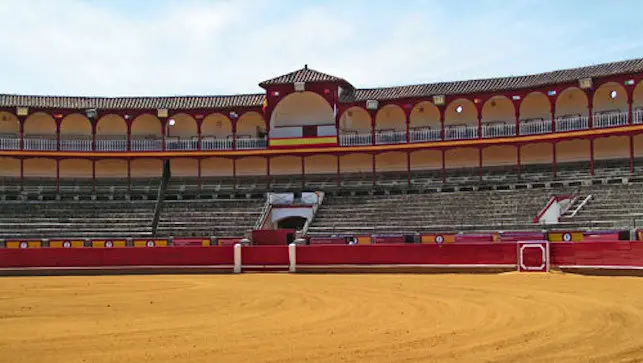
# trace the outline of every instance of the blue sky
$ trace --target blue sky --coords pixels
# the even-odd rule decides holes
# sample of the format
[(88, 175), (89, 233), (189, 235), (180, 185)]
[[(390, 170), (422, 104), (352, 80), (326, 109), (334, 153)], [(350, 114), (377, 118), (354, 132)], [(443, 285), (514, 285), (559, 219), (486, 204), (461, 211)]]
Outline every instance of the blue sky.
[(0, 50), (0, 93), (106, 96), (252, 93), (261, 91), (257, 82), (309, 65), (313, 69), (343, 77), (359, 88), (526, 74), (632, 58), (643, 58), (643, 20), (643, 2), (619, 0), (449, 0), (437, 1), (403, 0), (392, 1), (362, 0), (272, 0), (193, 1), (181, 0), (1, 0), (0, 5)]

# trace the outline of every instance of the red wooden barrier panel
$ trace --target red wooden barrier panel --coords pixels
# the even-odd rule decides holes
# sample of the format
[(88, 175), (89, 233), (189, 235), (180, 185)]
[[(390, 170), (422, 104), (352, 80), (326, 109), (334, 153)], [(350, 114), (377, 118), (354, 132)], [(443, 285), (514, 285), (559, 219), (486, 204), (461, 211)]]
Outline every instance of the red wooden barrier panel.
[(245, 270), (248, 266), (271, 266), (279, 268), (285, 268), (289, 265), (288, 246), (283, 245), (281, 246), (251, 246), (243, 247), (241, 253), (242, 265)]

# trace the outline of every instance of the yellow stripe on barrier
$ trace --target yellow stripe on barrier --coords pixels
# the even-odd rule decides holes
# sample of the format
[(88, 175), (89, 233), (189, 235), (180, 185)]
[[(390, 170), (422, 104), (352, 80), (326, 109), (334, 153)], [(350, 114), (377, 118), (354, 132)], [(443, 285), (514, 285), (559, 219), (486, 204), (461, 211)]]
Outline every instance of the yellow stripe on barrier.
[(168, 245), (168, 240), (162, 239), (147, 239), (145, 240), (134, 240), (134, 247), (140, 248), (143, 247), (167, 247)]
[(213, 243), (212, 244), (210, 239), (203, 239), (202, 242), (202, 246), (206, 247), (213, 246), (217, 245), (216, 241)]
[(49, 242), (50, 249), (51, 248), (83, 248), (84, 246), (84, 241), (82, 240), (53, 240)]
[(421, 235), (421, 243), (424, 244), (435, 244), (450, 243), (454, 243), (455, 241), (455, 235), (449, 234), (423, 234), (425, 235)]
[(580, 242), (584, 240), (584, 236), (583, 232), (552, 232), (548, 234), (548, 240), (551, 242)]
[(124, 240), (96, 240), (92, 241), (92, 247), (95, 248), (119, 248), (126, 247), (126, 241)]
[(356, 236), (358, 244), (371, 244), (372, 242), (372, 237), (370, 236)]
[(41, 248), (43, 242), (39, 241), (20, 241), (12, 240), (6, 242), (6, 247), (9, 248)]

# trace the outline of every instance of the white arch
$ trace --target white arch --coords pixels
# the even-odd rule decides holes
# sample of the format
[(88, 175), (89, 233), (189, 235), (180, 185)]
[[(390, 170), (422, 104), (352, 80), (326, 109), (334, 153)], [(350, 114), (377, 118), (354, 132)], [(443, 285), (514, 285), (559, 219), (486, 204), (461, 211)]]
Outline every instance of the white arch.
[(335, 125), (333, 110), (329, 103), (321, 96), (311, 91), (293, 93), (285, 97), (277, 104), (272, 113), (270, 122), (271, 128), (278, 127), (321, 125)]

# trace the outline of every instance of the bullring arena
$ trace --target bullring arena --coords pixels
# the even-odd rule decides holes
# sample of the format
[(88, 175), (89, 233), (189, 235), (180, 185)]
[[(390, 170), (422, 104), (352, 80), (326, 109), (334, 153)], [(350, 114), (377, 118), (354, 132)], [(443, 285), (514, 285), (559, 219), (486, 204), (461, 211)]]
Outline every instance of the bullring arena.
[(0, 332), (0, 362), (113, 362), (299, 362), (303, 361), (432, 362), (643, 362), (641, 279), (643, 260), (643, 58), (516, 77), (362, 89), (341, 78), (305, 67), (259, 83), (262, 93), (225, 96), (146, 97), (77, 97), (0, 95)]

